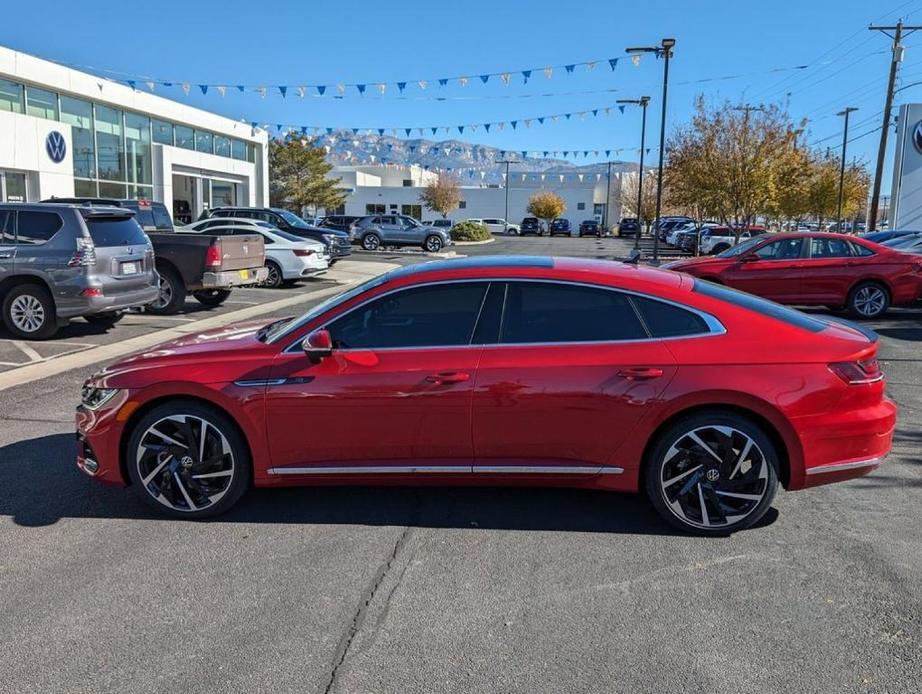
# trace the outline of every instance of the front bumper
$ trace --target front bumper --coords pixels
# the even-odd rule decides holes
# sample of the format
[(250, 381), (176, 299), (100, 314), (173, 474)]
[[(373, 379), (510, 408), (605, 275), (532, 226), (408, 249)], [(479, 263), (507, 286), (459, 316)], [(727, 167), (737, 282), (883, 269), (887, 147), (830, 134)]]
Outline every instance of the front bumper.
[(120, 467), (119, 443), (122, 435), (125, 417), (119, 417), (119, 411), (128, 399), (128, 391), (120, 391), (113, 399), (102, 408), (94, 411), (80, 404), (76, 411), (76, 462), (79, 469), (89, 476), (104, 483), (123, 486), (129, 484)]
[(246, 269), (214, 272), (208, 272), (204, 273), (202, 283), (203, 288), (210, 289), (252, 285), (262, 283), (266, 280), (268, 273), (268, 269), (264, 267)]

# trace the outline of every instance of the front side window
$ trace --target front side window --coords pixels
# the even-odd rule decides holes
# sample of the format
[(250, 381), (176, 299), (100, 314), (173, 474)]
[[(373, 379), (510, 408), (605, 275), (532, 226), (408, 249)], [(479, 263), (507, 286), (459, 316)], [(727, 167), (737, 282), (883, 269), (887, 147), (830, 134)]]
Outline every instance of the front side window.
[(366, 349), (459, 346), (469, 345), (489, 282), (465, 282), (410, 288), (377, 298), (336, 319), (327, 326), (337, 349)]
[(800, 258), (802, 254), (803, 238), (788, 238), (771, 242), (762, 246), (755, 251), (755, 255), (764, 260), (788, 260)]
[(620, 292), (587, 286), (540, 282), (511, 282), (509, 286), (501, 332), (500, 343), (548, 343), (589, 342), (644, 339), (648, 336), (627, 296)]
[(4, 210), (0, 210), (0, 245), (15, 243), (15, 212)]
[(63, 225), (61, 217), (55, 212), (19, 211), (18, 216), (17, 231), (18, 243), (35, 245), (44, 243), (52, 238)]

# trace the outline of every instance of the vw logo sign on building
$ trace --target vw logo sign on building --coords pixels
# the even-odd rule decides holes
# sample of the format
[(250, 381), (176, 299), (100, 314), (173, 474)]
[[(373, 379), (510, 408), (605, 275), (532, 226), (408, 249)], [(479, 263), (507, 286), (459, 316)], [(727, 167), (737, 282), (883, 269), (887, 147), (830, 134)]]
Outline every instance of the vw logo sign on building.
[(67, 150), (65, 138), (59, 131), (50, 131), (46, 138), (46, 150), (51, 160), (55, 163), (61, 163), (65, 158)]
[(922, 120), (916, 123), (913, 129), (912, 136), (912, 140), (916, 150), (920, 153), (922, 153)]

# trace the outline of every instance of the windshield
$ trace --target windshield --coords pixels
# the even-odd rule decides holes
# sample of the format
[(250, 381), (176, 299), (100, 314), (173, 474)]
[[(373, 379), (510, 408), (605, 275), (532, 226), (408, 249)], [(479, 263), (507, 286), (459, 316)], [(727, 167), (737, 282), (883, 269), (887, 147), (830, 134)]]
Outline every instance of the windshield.
[(754, 237), (731, 248), (718, 254), (717, 257), (733, 257), (741, 255), (749, 251), (754, 247), (762, 242), (764, 239), (758, 237)]
[(286, 222), (292, 226), (302, 228), (309, 228), (309, 225), (302, 219), (296, 215), (286, 210), (275, 210)]
[(333, 296), (315, 306), (299, 317), (278, 321), (266, 327), (259, 337), (263, 342), (274, 343), (292, 331), (310, 321), (335, 306), (348, 301), (364, 292), (381, 285), (388, 281), (391, 273), (385, 273), (356, 286), (342, 293)]

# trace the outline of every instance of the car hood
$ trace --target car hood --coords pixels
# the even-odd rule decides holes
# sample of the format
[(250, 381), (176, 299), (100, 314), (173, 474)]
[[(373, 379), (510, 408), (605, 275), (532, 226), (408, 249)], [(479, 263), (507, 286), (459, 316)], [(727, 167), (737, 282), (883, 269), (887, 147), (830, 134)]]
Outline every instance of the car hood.
[(264, 378), (276, 348), (257, 340), (257, 331), (271, 321), (264, 319), (247, 321), (187, 335), (157, 345), (143, 352), (134, 354), (106, 367), (88, 380), (100, 386), (119, 388), (141, 388), (152, 384), (178, 380), (205, 383), (229, 382), (243, 378)]
[(703, 256), (701, 257), (684, 259), (665, 263), (659, 266), (660, 269), (679, 271), (695, 270), (710, 267), (716, 267), (726, 265), (733, 260), (711, 256)]

